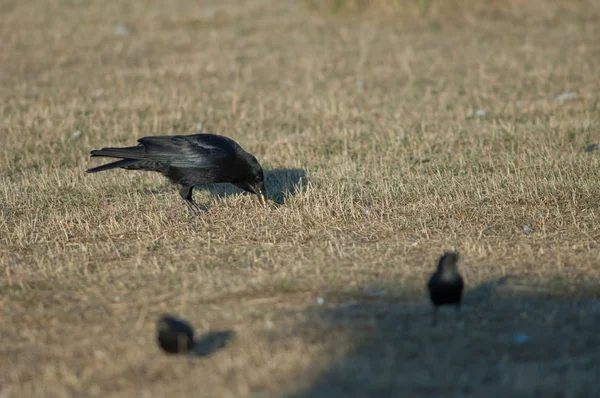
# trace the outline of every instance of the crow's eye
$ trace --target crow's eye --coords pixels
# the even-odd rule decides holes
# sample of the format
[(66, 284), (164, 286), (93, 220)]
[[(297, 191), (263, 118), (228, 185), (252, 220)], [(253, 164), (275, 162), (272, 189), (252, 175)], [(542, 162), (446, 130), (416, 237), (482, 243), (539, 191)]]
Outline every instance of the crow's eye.
[(261, 181), (261, 177), (260, 176), (256, 176), (255, 181), (258, 181), (256, 182)]

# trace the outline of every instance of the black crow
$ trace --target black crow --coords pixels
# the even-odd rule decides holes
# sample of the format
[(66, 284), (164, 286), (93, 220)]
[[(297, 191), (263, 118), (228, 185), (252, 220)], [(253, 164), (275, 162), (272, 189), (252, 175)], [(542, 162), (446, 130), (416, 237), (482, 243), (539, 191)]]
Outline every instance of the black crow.
[(184, 353), (190, 351), (194, 344), (194, 333), (192, 328), (184, 321), (164, 314), (157, 322), (157, 336), (158, 342), (162, 349), (168, 353)]
[(434, 306), (434, 312), (433, 323), (437, 323), (437, 311), (439, 306), (444, 305), (455, 305), (458, 313), (460, 309), (464, 284), (463, 280), (457, 269), (457, 263), (459, 259), (458, 253), (452, 252), (446, 252), (439, 260), (437, 269), (432, 275), (427, 285), (429, 292), (430, 298)]
[(192, 197), (193, 186), (217, 183), (230, 183), (246, 191), (257, 195), (261, 204), (266, 206), (263, 169), (255, 157), (241, 148), (235, 141), (227, 137), (213, 134), (195, 134), (183, 136), (152, 136), (140, 138), (137, 146), (118, 148), (106, 148), (91, 151), (91, 156), (116, 158), (121, 160), (86, 170), (87, 174), (117, 168), (121, 168), (129, 170), (144, 170), (160, 172), (172, 182), (181, 185), (180, 194), (191, 213), (198, 215), (200, 208)]

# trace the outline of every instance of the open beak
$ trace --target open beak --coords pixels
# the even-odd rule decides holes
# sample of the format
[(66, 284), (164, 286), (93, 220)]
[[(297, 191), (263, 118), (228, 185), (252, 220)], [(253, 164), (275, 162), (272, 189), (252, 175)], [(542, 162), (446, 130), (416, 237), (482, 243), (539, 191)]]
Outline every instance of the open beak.
[(267, 205), (267, 203), (264, 195), (262, 189), (258, 188), (257, 196), (259, 201), (262, 206), (266, 207)]

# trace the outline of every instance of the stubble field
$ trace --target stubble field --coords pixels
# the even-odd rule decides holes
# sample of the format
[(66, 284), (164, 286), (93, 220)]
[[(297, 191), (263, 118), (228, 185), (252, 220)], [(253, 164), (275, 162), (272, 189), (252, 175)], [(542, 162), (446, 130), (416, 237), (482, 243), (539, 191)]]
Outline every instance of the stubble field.
[[(566, 4), (549, 0), (488, 2), (396, 0), (330, 2), (255, 0), (245, 2), (38, 0), (0, 3), (0, 354), (0, 397), (163, 397), (168, 395), (218, 397), (599, 397), (600, 337), (599, 241), (600, 151), (583, 151), (588, 145), (600, 142), (600, 3), (589, 0)], [(90, 149), (134, 144), (143, 135), (192, 134), (199, 130), (231, 136), (259, 159), (266, 171), (269, 208), (261, 208), (255, 198), (227, 186), (198, 188), (194, 196), (209, 209), (200, 218), (190, 218), (174, 186), (157, 174), (119, 170), (86, 176), (85, 169), (102, 163), (89, 157)], [(199, 335), (216, 331), (234, 331), (235, 339), (209, 356), (192, 358), (165, 356), (155, 344), (155, 321), (164, 312), (188, 318)], [(461, 317), (445, 310), (434, 328), (424, 285), (443, 251), (458, 250), (467, 288)]]

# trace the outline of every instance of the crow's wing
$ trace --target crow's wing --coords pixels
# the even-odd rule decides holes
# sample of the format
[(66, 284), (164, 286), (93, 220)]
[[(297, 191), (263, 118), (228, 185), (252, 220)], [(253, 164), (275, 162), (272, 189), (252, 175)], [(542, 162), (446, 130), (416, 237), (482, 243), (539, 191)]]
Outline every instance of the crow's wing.
[(197, 135), (179, 136), (154, 136), (141, 138), (137, 141), (145, 148), (144, 154), (141, 156), (145, 159), (163, 162), (175, 167), (208, 167), (219, 161), (222, 161), (235, 156), (239, 147), (234, 141), (226, 137), (209, 134), (195, 134)]

